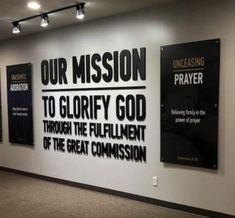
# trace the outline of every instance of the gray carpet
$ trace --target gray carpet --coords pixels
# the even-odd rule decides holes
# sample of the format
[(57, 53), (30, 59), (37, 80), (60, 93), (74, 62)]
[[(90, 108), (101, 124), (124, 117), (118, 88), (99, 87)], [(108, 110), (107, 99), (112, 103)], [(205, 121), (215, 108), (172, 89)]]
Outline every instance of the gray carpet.
[(40, 217), (45, 218), (68, 218), (77, 217), (86, 218), (91, 217), (106, 218), (132, 218), (152, 218), (195, 218), (200, 216), (194, 215), (149, 204), (101, 193), (54, 183), (28, 177), (6, 172), (0, 170), (0, 218), (36, 218)]

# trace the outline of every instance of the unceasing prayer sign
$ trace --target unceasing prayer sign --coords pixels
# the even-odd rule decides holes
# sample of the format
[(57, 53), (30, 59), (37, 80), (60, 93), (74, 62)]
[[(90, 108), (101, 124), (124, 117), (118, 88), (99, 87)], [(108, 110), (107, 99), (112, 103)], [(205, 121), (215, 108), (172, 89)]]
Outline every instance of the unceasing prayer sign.
[[(79, 156), (90, 156), (96, 158), (102, 158), (145, 163), (147, 154), (147, 148), (145, 145), (146, 127), (145, 123), (146, 117), (146, 99), (144, 93), (146, 88), (145, 84), (146, 78), (146, 48), (137, 49), (129, 50), (125, 49), (121, 51), (107, 52), (100, 54), (97, 53), (89, 55), (73, 56), (69, 61), (65, 58), (45, 59), (41, 61), (42, 104), (44, 108), (43, 131), (44, 131), (43, 144), (45, 150), (66, 153)], [(67, 66), (69, 62), (72, 66)]]
[(175, 45), (161, 46), (161, 162), (189, 165), (193, 166), (217, 169), (218, 165), (217, 161), (218, 135), (218, 113), (219, 91), (220, 46), (220, 39), (210, 40)]
[(7, 84), (8, 106), (9, 132), (9, 142), (14, 143), (28, 145), (33, 145), (33, 130), (32, 107), (32, 93), (31, 66), (30, 62), (25, 64), (21, 64), (17, 65), (7, 66)]

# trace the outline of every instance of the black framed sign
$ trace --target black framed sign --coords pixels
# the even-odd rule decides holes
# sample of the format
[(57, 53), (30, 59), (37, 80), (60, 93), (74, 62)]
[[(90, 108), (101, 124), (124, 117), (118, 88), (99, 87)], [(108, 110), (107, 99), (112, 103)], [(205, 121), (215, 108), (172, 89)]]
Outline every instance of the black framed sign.
[(219, 91), (220, 46), (220, 39), (209, 40), (189, 43), (165, 46), (161, 46), (161, 161), (163, 162), (188, 165), (213, 169), (217, 169), (218, 165), (217, 161), (218, 145), (218, 113)]
[(32, 107), (32, 93), (31, 70), (31, 66), (30, 62), (25, 64), (7, 66), (7, 83), (8, 105), (9, 132), (9, 141), (12, 143), (31, 145), (33, 145), (33, 130)]
[(1, 75), (0, 77), (0, 142), (2, 142), (2, 107), (1, 92), (2, 92), (1, 89)]

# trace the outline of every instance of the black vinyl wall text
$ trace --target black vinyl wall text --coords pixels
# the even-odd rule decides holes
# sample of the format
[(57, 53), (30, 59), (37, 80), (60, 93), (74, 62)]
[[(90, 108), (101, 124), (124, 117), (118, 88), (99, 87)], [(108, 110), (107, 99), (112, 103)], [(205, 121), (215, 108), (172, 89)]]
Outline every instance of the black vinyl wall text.
[[(45, 150), (53, 149), (53, 151), (87, 156), (91, 155), (97, 158), (102, 158), (141, 162), (146, 162), (147, 151), (146, 146), (141, 144), (145, 142), (146, 130), (146, 98), (143, 92), (146, 88), (144, 84), (146, 80), (146, 48), (135, 49), (129, 50), (125, 49), (121, 51), (107, 52), (100, 54), (96, 53), (91, 55), (72, 56), (70, 62), (63, 57), (59, 58), (45, 59), (41, 61), (41, 81), (44, 88), (42, 90), (42, 102), (44, 109), (44, 113), (43, 128), (45, 135), (43, 139), (43, 145)], [(122, 90), (116, 93), (112, 90)]]
[[(80, 60), (75, 56), (72, 57), (73, 75), (73, 84), (84, 83), (99, 83), (103, 81), (108, 83), (112, 81), (118, 82), (121, 81), (127, 82), (131, 80), (135, 81), (142, 80), (146, 80), (146, 49), (141, 47), (140, 52), (136, 49), (131, 50), (133, 51), (126, 50), (120, 51), (122, 52), (114, 51), (113, 53), (107, 52), (102, 55), (98, 54), (88, 55), (84, 55), (80, 56)], [(59, 58), (57, 59), (43, 60), (41, 63), (41, 80), (43, 85), (48, 85), (49, 83), (53, 85), (62, 84), (68, 84), (67, 75), (66, 76), (67, 66), (67, 62), (65, 58)], [(104, 70), (101, 69), (103, 66)]]

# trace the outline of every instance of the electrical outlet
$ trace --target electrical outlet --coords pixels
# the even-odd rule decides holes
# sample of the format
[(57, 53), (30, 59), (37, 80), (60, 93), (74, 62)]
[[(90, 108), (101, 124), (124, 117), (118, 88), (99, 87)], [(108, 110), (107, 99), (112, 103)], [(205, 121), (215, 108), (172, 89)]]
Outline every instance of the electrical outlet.
[(158, 187), (158, 177), (157, 176), (153, 176), (153, 185), (154, 187)]

